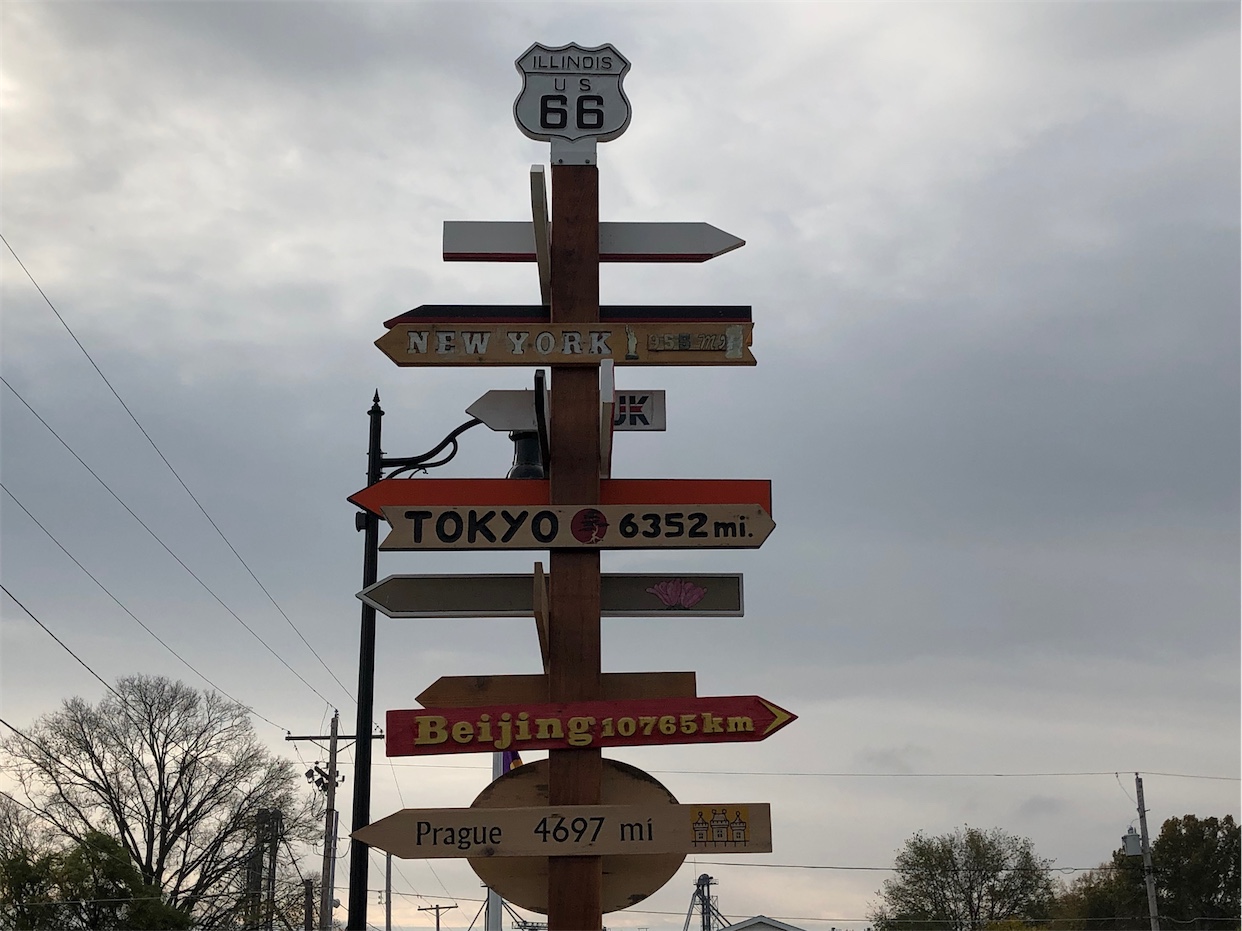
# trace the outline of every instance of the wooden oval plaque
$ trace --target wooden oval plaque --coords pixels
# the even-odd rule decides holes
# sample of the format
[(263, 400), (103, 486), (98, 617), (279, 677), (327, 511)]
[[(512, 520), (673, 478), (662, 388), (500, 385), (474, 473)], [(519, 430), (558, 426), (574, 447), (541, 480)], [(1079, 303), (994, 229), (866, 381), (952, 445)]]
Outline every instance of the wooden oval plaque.
[[(636, 904), (652, 894), (668, 882), (684, 862), (685, 854), (652, 854), (603, 856), (603, 912), (613, 912)], [(545, 915), (548, 908), (548, 857), (469, 857), (468, 863), (483, 882), (512, 904)], [(549, 802), (547, 760), (540, 760), (511, 770), (489, 785), (472, 803), (471, 808), (504, 808), (546, 806)], [(602, 804), (651, 806), (678, 803), (672, 793), (652, 776), (633, 766), (615, 760), (603, 759)]]

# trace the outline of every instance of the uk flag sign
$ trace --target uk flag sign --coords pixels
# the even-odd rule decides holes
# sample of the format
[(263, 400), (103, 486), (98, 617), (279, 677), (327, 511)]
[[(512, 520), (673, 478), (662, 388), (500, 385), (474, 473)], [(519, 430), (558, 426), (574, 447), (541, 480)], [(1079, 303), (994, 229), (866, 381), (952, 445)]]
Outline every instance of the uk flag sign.
[(617, 391), (614, 396), (613, 427), (615, 431), (666, 431), (665, 393), (663, 390), (642, 392), (627, 392)]

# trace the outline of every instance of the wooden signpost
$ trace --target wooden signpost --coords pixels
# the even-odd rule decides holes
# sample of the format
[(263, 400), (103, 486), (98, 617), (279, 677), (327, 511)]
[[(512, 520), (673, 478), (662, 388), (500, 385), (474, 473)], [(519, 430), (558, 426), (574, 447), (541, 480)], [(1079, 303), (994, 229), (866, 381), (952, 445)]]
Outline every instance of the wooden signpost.
[[(474, 676), (442, 676), (415, 698), (426, 708), (474, 708), (495, 705), (529, 705), (544, 704), (549, 701), (549, 680), (545, 673), (522, 675)], [(604, 700), (615, 701), (658, 698), (694, 698), (697, 694), (695, 672), (629, 672), (601, 673), (601, 692)]]
[[(401, 324), (459, 323), (464, 325), (479, 324), (511, 324), (532, 327), (552, 322), (548, 305), (428, 305), (419, 306), (384, 321), (383, 326), (390, 329)], [(599, 309), (599, 322), (610, 324), (643, 323), (679, 324), (698, 322), (731, 323), (752, 323), (752, 307), (748, 305), (602, 305)]]
[[(451, 507), (538, 507), (554, 503), (552, 482), (539, 479), (476, 479), (390, 478), (381, 480), (349, 496), (348, 500), (360, 508), (382, 516), (384, 508)], [(745, 504), (757, 506), (771, 515), (771, 482), (766, 480), (702, 479), (615, 479), (601, 480), (596, 477), (598, 503), (606, 505), (636, 505), (640, 503), (663, 507), (691, 501), (703, 504)]]
[(561, 750), (575, 748), (745, 742), (763, 741), (797, 716), (760, 697), (751, 695), (669, 699), (557, 702), (542, 704), (515, 704), (462, 708), (433, 708), (387, 711), (386, 742), (388, 756), (400, 756), (544, 749)]
[(380, 510), (392, 529), (380, 545), (380, 550), (467, 550), (618, 549), (759, 548), (776, 525), (759, 504), (697, 504), (645, 505), (552, 505), (544, 507), (430, 506), (422, 509), (391, 505)]
[(771, 853), (770, 805), (763, 803), (718, 803), (710, 804), (635, 806), (596, 805), (493, 809), (476, 808), (404, 809), (363, 829), (355, 835), (368, 844), (405, 859), (485, 857), (579, 856), (675, 854)]
[(533, 366), (545, 364), (597, 364), (606, 358), (620, 365), (755, 365), (755, 357), (751, 353), (752, 323), (687, 322), (683, 323), (644, 322), (609, 324), (590, 321), (579, 323), (554, 323), (538, 326), (503, 323), (418, 322), (397, 324), (376, 340), (375, 345), (399, 366)]
[[(353, 832), (355, 840), (407, 857), (465, 857), (488, 886), (519, 905), (547, 913), (549, 931), (602, 928), (602, 913), (632, 904), (664, 885), (688, 853), (770, 852), (770, 812), (766, 803), (682, 805), (647, 773), (601, 757), (600, 747), (762, 741), (793, 720), (795, 715), (758, 696), (698, 697), (693, 672), (602, 673), (600, 617), (612, 614), (728, 615), (741, 612), (741, 576), (603, 576), (599, 573), (602, 548), (755, 548), (773, 529), (770, 482), (742, 480), (631, 480), (611, 478), (611, 436), (616, 429), (653, 429), (641, 392), (619, 401), (612, 385), (612, 365), (753, 365), (751, 307), (599, 306), (599, 262), (700, 262), (740, 247), (743, 241), (706, 224), (600, 223), (596, 145), (622, 135), (631, 117), (622, 82), (630, 64), (613, 45), (547, 47), (536, 42), (515, 63), (524, 83), (512, 110), (522, 133), (551, 143), (551, 217), (541, 165), (531, 172), (532, 223), (446, 222), (443, 255), (453, 261), (530, 261), (538, 264), (542, 305), (424, 305), (389, 320), (376, 345), (399, 366), (548, 366), (552, 372), (546, 415), (533, 416), (548, 480), (375, 479), (348, 500), (391, 525), (384, 550), (549, 549), (549, 572), (525, 576), (391, 576), (358, 594), (366, 604), (398, 618), (534, 614), (544, 669), (542, 675), (441, 677), (419, 696), (424, 709), (388, 711), (389, 756), (547, 748), (548, 759), (500, 776), (468, 809), (406, 810)], [(529, 430), (532, 403), (489, 395), (479, 399), (480, 417), (494, 429)], [(350, 929), (364, 927), (355, 913), (351, 872)], [(736, 597), (716, 580), (736, 578)]]
[[(356, 597), (392, 618), (531, 617), (535, 610), (535, 590), (531, 574), (496, 574), (488, 575), (391, 575), (358, 593)], [(661, 574), (608, 573), (601, 576), (601, 617), (641, 617), (673, 615), (684, 617), (743, 617), (743, 575), (719, 573)]]

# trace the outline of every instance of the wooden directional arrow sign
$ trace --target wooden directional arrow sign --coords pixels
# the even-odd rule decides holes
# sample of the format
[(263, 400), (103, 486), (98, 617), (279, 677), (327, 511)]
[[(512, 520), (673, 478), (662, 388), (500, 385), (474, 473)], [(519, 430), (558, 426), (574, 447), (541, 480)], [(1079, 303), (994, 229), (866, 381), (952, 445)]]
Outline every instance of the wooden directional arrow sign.
[[(535, 409), (535, 393), (531, 390), (490, 390), (466, 408), (465, 412), (481, 421), (493, 431), (533, 431), (537, 429)], [(612, 427), (617, 432), (666, 431), (666, 392), (662, 390), (614, 391)]]
[[(385, 321), (383, 325), (388, 329), (401, 324), (461, 323), (466, 324), (505, 323), (534, 325), (551, 323), (550, 310), (547, 305), (421, 305)], [(748, 305), (601, 305), (599, 321), (609, 324), (640, 323), (682, 323), (693, 322), (752, 323), (752, 307)]]
[[(704, 222), (600, 222), (599, 227), (599, 261), (607, 262), (700, 263), (743, 246), (745, 241)], [(533, 223), (521, 221), (444, 221), (443, 258), (448, 261), (536, 262), (536, 243)]]
[(387, 712), (386, 746), (389, 757), (534, 749), (558, 749), (761, 741), (796, 718), (793, 714), (758, 696), (738, 696), (530, 704), (519, 703), (466, 708), (431, 708), (419, 710), (391, 710)]
[(656, 322), (573, 324), (402, 322), (375, 341), (375, 345), (399, 366), (530, 366), (561, 364), (584, 365), (610, 360), (619, 365), (755, 365), (751, 351), (752, 323), (692, 322)]
[[(395, 618), (530, 617), (535, 609), (532, 574), (494, 574), (490, 575), (391, 575), (356, 594), (359, 599), (387, 616)], [(607, 574), (601, 576), (601, 617), (649, 617), (667, 615), (687, 617), (743, 617), (743, 578), (741, 574)]]
[(392, 529), (378, 548), (391, 551), (508, 549), (513, 550), (575, 549), (625, 549), (760, 548), (775, 526), (769, 514), (756, 504), (679, 504), (671, 505), (553, 505), (540, 508), (447, 506), (415, 508), (399, 506), (380, 509)]
[(352, 833), (353, 838), (404, 859), (486, 857), (570, 856), (685, 853), (764, 853), (772, 851), (769, 803), (714, 803), (694, 805), (658, 804), (647, 806), (578, 805), (561, 807), (502, 808), (405, 809)]
[[(384, 507), (457, 506), (497, 506), (514, 507), (547, 505), (550, 501), (550, 487), (547, 479), (477, 479), (391, 478), (381, 480), (348, 497), (348, 501), (361, 508), (382, 516)], [(771, 482), (767, 480), (699, 479), (608, 479), (600, 481), (600, 503), (606, 505), (672, 505), (684, 501), (695, 501), (707, 504), (753, 503), (771, 514)]]
[(549, 505), (549, 483), (545, 480), (476, 479), (384, 479), (350, 497), (350, 502), (385, 517), (392, 529), (379, 548), (386, 550), (519, 549), (758, 548), (772, 531), (770, 482), (765, 480), (687, 480), (601, 479), (599, 506)]
[[(424, 707), (468, 708), (504, 704), (541, 704), (549, 701), (549, 683), (546, 675), (468, 676), (442, 676), (415, 698)], [(658, 698), (696, 698), (696, 674), (692, 672), (677, 672), (601, 673), (601, 685), (604, 699), (609, 701)]]

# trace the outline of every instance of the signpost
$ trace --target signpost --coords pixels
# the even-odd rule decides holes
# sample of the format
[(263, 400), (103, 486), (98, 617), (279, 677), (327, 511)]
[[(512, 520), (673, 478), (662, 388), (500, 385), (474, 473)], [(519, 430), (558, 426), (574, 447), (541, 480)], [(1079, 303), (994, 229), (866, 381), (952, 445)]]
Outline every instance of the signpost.
[[(466, 676), (442, 676), (415, 698), (423, 707), (468, 708), (502, 704), (541, 704), (549, 702), (549, 683), (546, 675)], [(697, 695), (695, 672), (619, 672), (601, 674), (601, 690), (603, 699), (613, 701), (655, 698), (693, 698)]]
[(708, 548), (753, 549), (761, 546), (775, 526), (769, 514), (758, 504), (713, 504), (679, 503), (668, 505), (645, 503), (638, 505), (551, 505), (543, 507), (506, 506), (386, 506), (380, 510), (392, 529), (380, 545), (380, 550), (474, 550), (497, 549), (515, 550), (574, 549), (685, 549)]
[[(745, 241), (705, 222), (600, 222), (599, 227), (599, 261), (604, 262), (681, 263), (702, 263), (745, 245)], [(537, 238), (534, 223), (521, 221), (445, 221), (443, 228), (443, 257), (445, 261), (534, 262), (537, 257)]]
[[(482, 421), (486, 426), (495, 431), (534, 431), (538, 427), (535, 411), (535, 394), (533, 390), (496, 390), (488, 391), (465, 409), (465, 413)], [(636, 391), (613, 391), (613, 406), (612, 429), (618, 432), (661, 432), (666, 430), (666, 391), (657, 389)]]
[(770, 805), (763, 803), (716, 803), (690, 805), (600, 805), (511, 808), (404, 809), (357, 832), (353, 835), (370, 845), (407, 859), (486, 857), (578, 856), (676, 854), (771, 853)]
[(753, 365), (751, 323), (688, 322), (680, 323), (641, 322), (620, 324), (589, 322), (529, 326), (518, 323), (397, 323), (374, 344), (399, 366), (536, 366), (546, 364), (598, 365), (604, 359), (623, 365)]
[[(390, 478), (380, 480), (349, 496), (348, 500), (360, 508), (381, 516), (384, 508), (440, 506), (486, 507), (491, 506), (514, 507), (530, 506), (537, 507), (552, 503), (552, 489), (549, 480), (531, 479), (474, 479)], [(771, 482), (765, 480), (704, 479), (597, 479), (599, 503), (609, 505), (675, 505), (686, 500), (707, 504), (753, 504), (771, 514)]]
[(599, 262), (701, 262), (743, 246), (743, 240), (703, 223), (600, 223), (596, 145), (622, 135), (632, 115), (621, 81), (631, 65), (612, 45), (547, 47), (536, 42), (515, 63), (523, 82), (512, 111), (522, 133), (551, 143), (551, 215), (542, 165), (531, 170), (531, 223), (445, 222), (444, 258), (455, 261), (530, 261), (538, 264), (542, 305), (423, 305), (389, 320), (376, 345), (399, 366), (548, 366), (552, 383), (545, 400), (541, 367), (533, 392), (488, 392), (467, 410), (494, 430), (538, 433), (547, 480), (376, 479), (348, 499), (363, 510), (371, 530), (381, 515), (392, 528), (381, 550), (548, 549), (549, 574), (537, 562), (534, 576), (392, 576), (380, 582), (368, 571), (360, 597), (366, 610), (402, 617), (535, 616), (543, 674), (439, 678), (418, 697), (428, 708), (388, 711), (389, 756), (547, 748), (549, 758), (500, 776), (468, 809), (408, 810), (363, 827), (355, 810), (354, 855), (362, 870), (351, 870), (349, 929), (365, 927), (365, 843), (405, 857), (466, 857), (488, 886), (521, 906), (548, 913), (548, 931), (601, 928), (603, 912), (633, 904), (664, 885), (688, 853), (769, 852), (771, 847), (770, 811), (765, 803), (683, 805), (646, 773), (602, 758), (600, 747), (766, 740), (795, 716), (758, 695), (698, 697), (693, 672), (602, 673), (600, 618), (613, 615), (738, 616), (743, 608), (740, 575), (600, 575), (600, 550), (616, 548), (755, 548), (773, 529), (770, 482), (744, 480), (631, 480), (610, 478), (614, 430), (665, 430), (663, 391), (615, 392), (612, 365), (753, 365), (751, 308), (599, 305)]
[[(358, 598), (390, 618), (530, 617), (535, 611), (535, 591), (531, 574), (496, 574), (488, 575), (391, 575), (356, 594)], [(648, 617), (674, 615), (681, 617), (743, 617), (743, 578), (741, 574), (705, 573), (630, 574), (610, 573), (601, 575), (601, 617)]]
[(387, 711), (386, 742), (388, 756), (401, 756), (545, 749), (556, 750), (626, 746), (750, 742), (766, 739), (797, 716), (756, 695), (685, 698), (557, 702)]
[[(551, 319), (548, 305), (435, 305), (427, 304), (411, 309), (385, 321), (383, 325), (388, 328), (403, 324), (456, 322), (466, 324), (507, 323), (532, 326), (549, 323)], [(652, 323), (717, 322), (752, 323), (752, 307), (748, 305), (601, 305), (599, 317), (600, 322), (614, 324), (647, 322)]]

